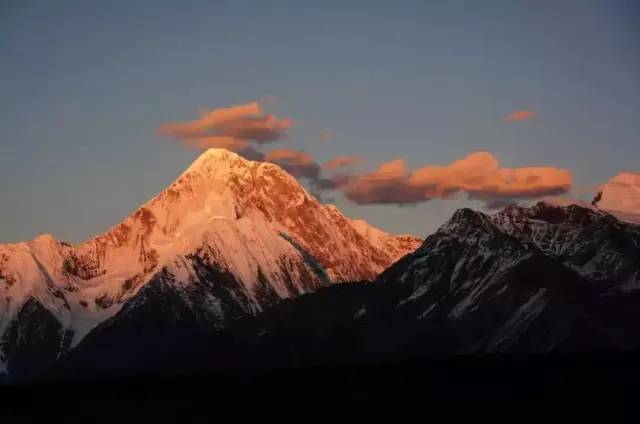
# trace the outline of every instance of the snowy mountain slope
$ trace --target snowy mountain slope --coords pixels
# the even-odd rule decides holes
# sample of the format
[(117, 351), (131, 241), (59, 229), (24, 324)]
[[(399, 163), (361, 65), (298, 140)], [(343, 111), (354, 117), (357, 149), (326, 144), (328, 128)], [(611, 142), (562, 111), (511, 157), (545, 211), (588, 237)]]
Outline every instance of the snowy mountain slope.
[[(409, 350), (434, 352), (441, 348), (445, 352), (532, 352), (566, 350), (615, 349), (637, 345), (640, 340), (634, 324), (620, 318), (615, 311), (616, 306), (601, 297), (604, 291), (593, 285), (583, 276), (563, 263), (561, 255), (547, 254), (555, 251), (551, 245), (545, 243), (546, 237), (537, 238), (538, 231), (527, 226), (529, 218), (514, 228), (505, 224), (505, 215), (512, 216), (514, 210), (509, 208), (496, 217), (465, 209), (459, 211), (433, 235), (428, 237), (422, 247), (385, 271), (378, 280), (397, 302), (397, 308), (412, 317), (418, 332), (431, 341), (432, 347), (417, 344)], [(565, 248), (571, 243), (550, 237)], [(580, 254), (580, 249), (569, 248), (565, 253)], [(540, 204), (524, 213), (547, 207)], [(561, 211), (571, 215), (572, 206)], [(623, 299), (616, 304), (624, 305), (627, 299)], [(635, 297), (626, 303), (638, 302)], [(574, 264), (571, 260), (565, 260), (568, 265)], [(539, 248), (532, 239), (538, 242), (543, 249)]]
[[(224, 323), (225, 307), (237, 308), (251, 315), (278, 300), (314, 290), (327, 283), (372, 279), (400, 256), (409, 252), (419, 244), (419, 240), (401, 237), (395, 245), (392, 237), (382, 246), (364, 237), (335, 207), (321, 205), (292, 177), (274, 164), (248, 161), (235, 154), (222, 149), (211, 149), (202, 154), (172, 185), (141, 207), (125, 220), (105, 233), (77, 246), (72, 246), (45, 235), (31, 242), (0, 246), (0, 337), (6, 333), (26, 303), (34, 299), (58, 321), (65, 334), (72, 334), (71, 348), (100, 323), (116, 315), (130, 299), (135, 305), (138, 292), (154, 279), (168, 280), (172, 290), (187, 293), (189, 287), (207, 282), (205, 294), (198, 297), (199, 306), (188, 296), (179, 298), (209, 317), (215, 316)], [(234, 306), (222, 305), (213, 276), (230, 275), (226, 303), (233, 302)], [(0, 353), (0, 366), (6, 366), (10, 349), (6, 344)]]
[[(575, 206), (559, 207), (539, 204), (531, 208), (509, 207), (493, 216), (466, 209), (459, 210), (417, 249), (393, 264), (372, 283), (330, 285), (313, 292), (285, 299), (255, 315), (243, 313), (244, 293), (232, 274), (221, 273), (202, 253), (188, 256), (163, 270), (116, 314), (93, 330), (81, 343), (58, 363), (58, 376), (90, 375), (107, 376), (118, 374), (224, 371), (234, 368), (274, 369), (316, 365), (356, 364), (465, 354), (617, 351), (640, 348), (640, 290), (615, 290), (627, 275), (622, 271), (639, 264), (633, 250), (637, 227), (619, 221), (611, 215)], [(591, 272), (588, 262), (611, 280)], [(600, 246), (607, 254), (603, 256), (589, 246)], [(184, 279), (195, 282), (182, 289)], [(265, 289), (266, 300), (273, 295)]]
[(551, 205), (540, 201), (537, 205), (527, 208), (510, 206), (492, 216), (492, 221), (506, 233), (526, 243), (532, 243), (545, 254), (558, 259), (592, 283), (602, 289), (621, 290), (630, 290), (640, 288), (640, 226), (620, 221), (610, 214), (574, 205), (564, 207)]
[(593, 200), (593, 205), (599, 209), (609, 212), (622, 220), (636, 223), (640, 223), (640, 173), (622, 172), (615, 176), (604, 185)]
[(360, 219), (350, 220), (352, 225), (360, 235), (361, 235), (375, 247), (384, 252), (388, 253), (394, 262), (398, 260), (403, 256), (417, 249), (421, 245), (422, 240), (412, 235), (408, 234), (397, 235), (389, 234), (371, 225), (367, 221)]

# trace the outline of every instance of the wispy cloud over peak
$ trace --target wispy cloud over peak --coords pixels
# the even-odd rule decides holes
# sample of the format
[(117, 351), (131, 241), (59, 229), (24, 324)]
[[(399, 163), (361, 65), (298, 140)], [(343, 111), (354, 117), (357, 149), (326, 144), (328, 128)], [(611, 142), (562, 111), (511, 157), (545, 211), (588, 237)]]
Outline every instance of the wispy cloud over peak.
[(311, 155), (305, 152), (299, 150), (282, 148), (270, 151), (271, 152), (266, 153), (264, 160), (278, 165), (297, 178), (306, 178), (312, 180), (316, 180), (320, 174), (321, 168), (315, 161)]
[(293, 125), (293, 121), (289, 118), (279, 118), (272, 114), (266, 114), (262, 109), (260, 102), (252, 102), (245, 104), (228, 107), (202, 111), (199, 118), (191, 121), (166, 123), (160, 126), (158, 130), (161, 135), (183, 140), (194, 138), (213, 137), (230, 137), (261, 142), (267, 142), (280, 140), (286, 137), (286, 133)]

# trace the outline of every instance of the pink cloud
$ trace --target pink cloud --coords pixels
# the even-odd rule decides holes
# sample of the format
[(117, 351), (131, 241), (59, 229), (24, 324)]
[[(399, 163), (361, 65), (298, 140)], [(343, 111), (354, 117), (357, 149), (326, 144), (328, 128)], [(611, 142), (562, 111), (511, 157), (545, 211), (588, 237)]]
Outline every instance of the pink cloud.
[(375, 172), (351, 178), (350, 182), (344, 188), (346, 197), (359, 204), (386, 203), (418, 203), (435, 198), (446, 198), (457, 192), (466, 192), (469, 196), (487, 201), (494, 201), (498, 199), (530, 198), (567, 193), (572, 185), (572, 177), (569, 171), (553, 167), (501, 168), (496, 157), (488, 152), (475, 152), (447, 165), (428, 165), (409, 172), (403, 159), (398, 159), (381, 165)]
[(313, 180), (318, 179), (321, 169), (321, 168), (309, 154), (302, 151), (291, 149), (277, 149), (266, 153), (264, 160), (278, 165), (297, 178), (307, 178)]
[(504, 119), (507, 121), (520, 121), (533, 119), (537, 116), (537, 112), (530, 110), (515, 110)]
[(381, 164), (375, 172), (367, 174), (352, 177), (350, 180), (343, 188), (345, 195), (348, 199), (360, 204), (401, 204), (418, 203), (426, 199), (422, 189), (412, 186), (407, 182), (410, 176), (407, 171), (405, 163), (403, 159), (397, 159)]
[(326, 170), (331, 171), (343, 168), (353, 167), (361, 163), (364, 159), (360, 156), (339, 156), (332, 159), (325, 163), (323, 167)]
[(184, 140), (193, 138), (214, 137), (230, 137), (261, 142), (267, 142), (280, 140), (286, 137), (286, 133), (293, 125), (293, 121), (289, 118), (278, 118), (272, 114), (265, 114), (259, 102), (252, 102), (247, 104), (215, 109), (201, 112), (200, 118), (190, 121), (182, 122), (166, 123), (160, 126), (158, 131), (162, 135)]

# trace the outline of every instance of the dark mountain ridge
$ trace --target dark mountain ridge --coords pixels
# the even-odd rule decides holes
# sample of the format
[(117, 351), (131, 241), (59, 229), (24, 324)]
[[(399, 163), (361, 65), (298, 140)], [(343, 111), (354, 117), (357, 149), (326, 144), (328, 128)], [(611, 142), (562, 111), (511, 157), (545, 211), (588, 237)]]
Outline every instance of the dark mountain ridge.
[[(373, 282), (346, 283), (281, 301), (257, 316), (242, 316), (229, 320), (220, 332), (207, 324), (205, 315), (182, 313), (180, 302), (151, 283), (148, 306), (135, 314), (125, 307), (120, 315), (101, 325), (59, 362), (53, 375), (65, 378), (71, 375), (102, 376), (137, 374), (172, 374), (242, 370), (290, 369), (300, 367), (369, 364), (469, 355), (504, 354), (566, 354), (592, 352), (632, 351), (640, 347), (640, 292), (629, 285), (628, 274), (638, 266), (638, 227), (605, 214), (574, 206), (563, 208), (540, 203), (530, 208), (509, 207), (493, 216), (467, 209), (458, 210), (438, 231), (427, 238), (419, 249), (396, 262)], [(218, 284), (225, 278), (211, 274), (211, 284)], [(593, 275), (596, 268), (605, 274)]]

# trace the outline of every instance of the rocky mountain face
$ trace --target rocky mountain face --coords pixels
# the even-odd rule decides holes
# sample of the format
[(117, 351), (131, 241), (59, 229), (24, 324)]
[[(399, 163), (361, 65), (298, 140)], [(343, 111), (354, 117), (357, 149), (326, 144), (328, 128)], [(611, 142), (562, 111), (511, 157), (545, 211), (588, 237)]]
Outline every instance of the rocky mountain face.
[[(315, 292), (284, 300), (258, 315), (236, 319), (221, 334), (196, 336), (182, 343), (177, 332), (166, 332), (169, 336), (154, 344), (165, 348), (150, 364), (147, 356), (131, 354), (144, 351), (144, 343), (132, 341), (135, 335), (154, 333), (144, 329), (145, 318), (123, 322), (110, 328), (99, 327), (62, 362), (61, 375), (71, 375), (81, 370), (107, 376), (120, 372), (145, 371), (149, 373), (215, 371), (243, 368), (273, 369), (315, 365), (357, 364), (448, 356), (459, 354), (578, 352), (620, 351), (640, 348), (640, 292), (632, 282), (639, 262), (638, 226), (620, 221), (610, 215), (577, 206), (561, 207), (540, 203), (530, 208), (509, 207), (492, 216), (468, 209), (459, 210), (415, 251), (403, 257), (379, 276), (374, 283), (353, 283), (323, 287)], [(194, 334), (193, 325), (181, 334)], [(146, 315), (156, 309), (149, 307)]]
[(576, 206), (560, 207), (540, 203), (529, 208), (511, 206), (492, 216), (468, 209), (459, 210), (438, 231), (426, 238), (422, 246), (387, 269), (374, 283), (332, 287), (281, 303), (248, 323), (245, 329), (246, 344), (261, 353), (247, 362), (267, 360), (268, 366), (292, 363), (314, 365), (406, 360), (466, 354), (513, 354), (621, 351), (640, 348), (640, 292), (632, 282), (640, 262), (639, 227), (620, 221), (608, 214)]
[(410, 236), (392, 236), (367, 226), (376, 238), (369, 237), (362, 224), (357, 226), (334, 207), (320, 204), (292, 177), (274, 164), (248, 161), (233, 153), (220, 149), (211, 149), (199, 157), (173, 184), (112, 229), (76, 247), (44, 234), (33, 241), (0, 246), (0, 373), (29, 368), (25, 349), (38, 350), (38, 338), (20, 336), (40, 328), (42, 352), (53, 352), (45, 358), (55, 358), (75, 346), (97, 326), (109, 327), (118, 322), (140, 321), (134, 317), (160, 314), (170, 328), (176, 327), (186, 316), (209, 329), (219, 330), (239, 316), (255, 314), (283, 299), (314, 291), (325, 285), (358, 280), (371, 280), (401, 256), (417, 248), (421, 240)]
[(492, 222), (504, 232), (526, 244), (531, 244), (548, 256), (560, 261), (567, 267), (576, 272), (599, 290), (615, 292), (640, 289), (640, 226), (628, 224), (607, 213), (574, 205), (564, 207), (554, 206), (541, 202), (529, 208), (511, 206), (492, 216)]
[(542, 202), (530, 207), (508, 206), (493, 216), (462, 208), (423, 242), (411, 236), (391, 236), (362, 221), (348, 219), (333, 206), (319, 204), (297, 181), (273, 164), (250, 162), (224, 150), (211, 150), (202, 155), (177, 181), (112, 230), (76, 247), (44, 235), (31, 242), (0, 246), (0, 366), (16, 379), (47, 375), (57, 377), (173, 373), (226, 370), (252, 367), (260, 369), (325, 364), (345, 364), (468, 354), (606, 351), (640, 349), (640, 227), (595, 207), (555, 206)]
[(530, 208), (509, 207), (493, 216), (465, 209), (459, 211), (415, 252), (394, 265), (379, 277), (378, 282), (397, 294), (397, 306), (422, 323), (422, 329), (439, 334), (445, 329), (442, 345), (449, 341), (454, 352), (538, 352), (571, 350), (620, 349), (638, 345), (638, 330), (631, 317), (637, 317), (638, 295), (635, 291), (640, 254), (639, 227), (623, 223), (611, 216), (576, 206), (558, 207), (540, 203)]

